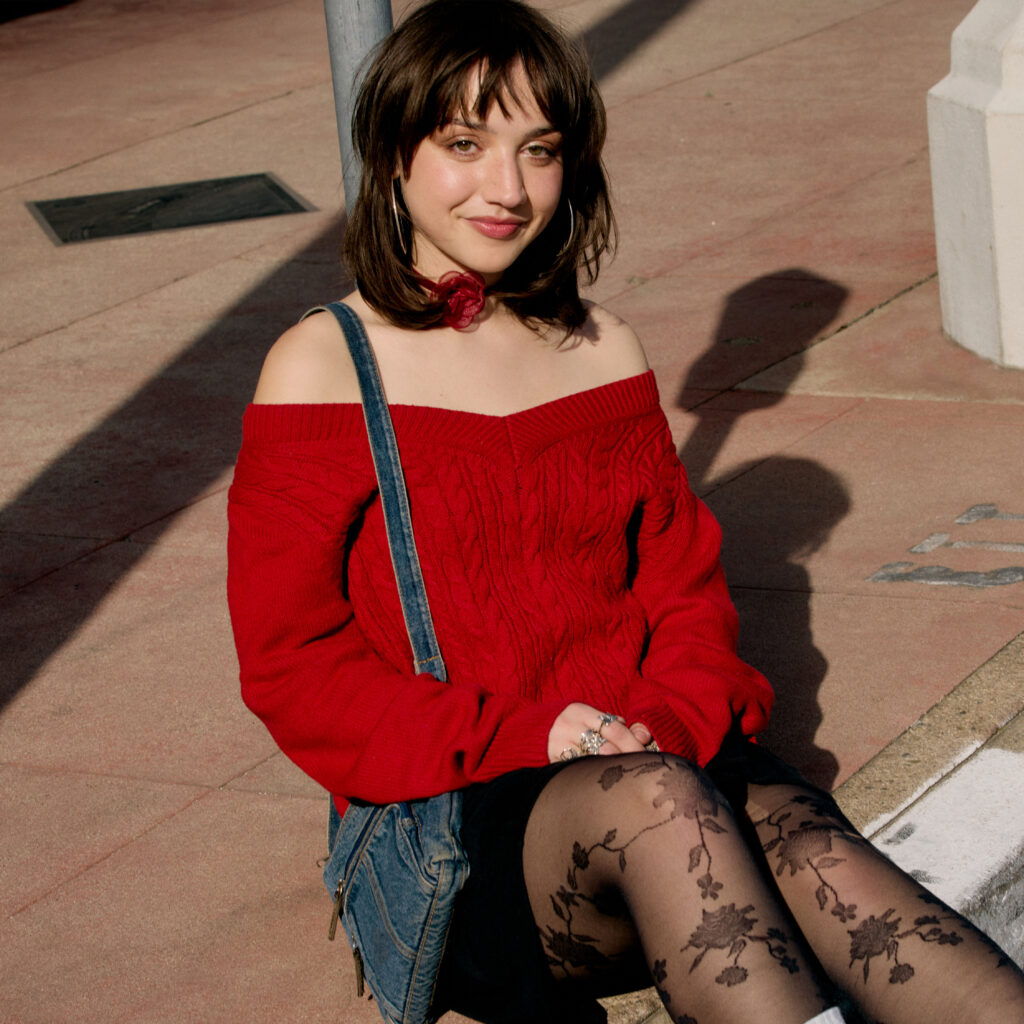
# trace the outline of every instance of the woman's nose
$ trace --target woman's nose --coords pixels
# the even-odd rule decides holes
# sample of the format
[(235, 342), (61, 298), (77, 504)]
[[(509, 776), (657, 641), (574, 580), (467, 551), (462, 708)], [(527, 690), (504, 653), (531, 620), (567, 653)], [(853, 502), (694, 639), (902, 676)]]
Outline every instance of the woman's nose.
[(523, 175), (516, 155), (495, 153), (489, 167), (483, 190), (485, 201), (509, 208), (513, 208), (522, 205), (527, 199)]

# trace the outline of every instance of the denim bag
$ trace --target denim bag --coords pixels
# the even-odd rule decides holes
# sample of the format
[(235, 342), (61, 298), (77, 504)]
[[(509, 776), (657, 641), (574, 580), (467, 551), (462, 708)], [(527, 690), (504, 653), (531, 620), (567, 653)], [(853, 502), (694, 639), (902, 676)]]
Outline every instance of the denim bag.
[[(328, 839), (331, 853), (324, 869), (324, 881), (335, 900), (329, 935), (333, 939), (339, 918), (353, 950), (360, 996), (364, 977), (384, 1018), (392, 1024), (431, 1024), (441, 1015), (431, 1005), (456, 897), (468, 876), (469, 864), (460, 842), (462, 795), (458, 790), (429, 798), (382, 805), (352, 801), (340, 819), (331, 800)], [(406, 490), (390, 415), (370, 344), (358, 316), (346, 305), (337, 301), (323, 308), (334, 314), (342, 328), (357, 371), (389, 545), (417, 673), (427, 672), (442, 682), (448, 679), (435, 636), (414, 540)]]

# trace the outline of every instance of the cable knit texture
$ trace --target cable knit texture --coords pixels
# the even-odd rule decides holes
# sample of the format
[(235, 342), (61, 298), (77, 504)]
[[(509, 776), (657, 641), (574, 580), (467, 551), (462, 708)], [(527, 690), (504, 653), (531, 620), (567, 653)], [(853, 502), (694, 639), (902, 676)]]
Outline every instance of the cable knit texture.
[(735, 655), (736, 617), (718, 560), (721, 531), (689, 489), (649, 372), (507, 416), (491, 416), (418, 406), (392, 406), (427, 593), (451, 684), (414, 673), (388, 550), (360, 405), (251, 405), (245, 413), (242, 447), (229, 497), (229, 600), (240, 664), (243, 697), (289, 757), (336, 796), (383, 802), (426, 796), (546, 761), (547, 736), (556, 715), (574, 700), (647, 724), (662, 748), (706, 764), (735, 722), (750, 736), (765, 726), (771, 687)]

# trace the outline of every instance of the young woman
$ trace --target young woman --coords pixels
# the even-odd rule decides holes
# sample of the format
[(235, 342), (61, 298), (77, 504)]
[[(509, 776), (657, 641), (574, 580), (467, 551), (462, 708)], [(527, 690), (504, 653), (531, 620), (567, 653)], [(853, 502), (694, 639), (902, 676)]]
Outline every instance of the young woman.
[(230, 598), (245, 700), (292, 759), (330, 791), (340, 812), (351, 798), (382, 804), (464, 789), (463, 839), (472, 869), (456, 908), (434, 1004), (486, 1021), (591, 1020), (593, 995), (655, 984), (675, 1023), (839, 1021), (837, 989), (886, 1024), (1024, 1020), (1024, 979), (987, 939), (875, 852), (851, 827), (828, 796), (749, 741), (767, 722), (771, 687), (735, 655), (736, 618), (718, 562), (719, 528), (688, 488), (640, 344), (626, 323), (578, 296), (580, 272), (592, 279), (614, 230), (600, 159), (604, 110), (583, 57), (545, 18), (512, 0), (437, 0), (417, 10), (384, 42), (362, 84), (353, 128), (365, 169), (346, 238), (346, 258), (358, 287), (346, 300), (366, 325), (392, 408), (429, 600), (451, 683), (412, 673), (352, 364), (334, 317), (314, 314), (283, 335), (268, 356), (250, 409), (230, 501)]

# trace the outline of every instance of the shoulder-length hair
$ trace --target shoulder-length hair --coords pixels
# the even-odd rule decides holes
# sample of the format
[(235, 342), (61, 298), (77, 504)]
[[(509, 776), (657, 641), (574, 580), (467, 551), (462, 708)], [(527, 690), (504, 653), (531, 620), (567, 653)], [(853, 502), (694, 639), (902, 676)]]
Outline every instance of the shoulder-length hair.
[(456, 116), (471, 115), (483, 120), (495, 102), (505, 112), (518, 101), (512, 84), (521, 67), (539, 109), (562, 136), (563, 179), (561, 204), (551, 222), (489, 290), (523, 321), (537, 326), (560, 325), (567, 335), (583, 323), (587, 314), (579, 295), (579, 274), (583, 271), (589, 284), (596, 280), (601, 255), (614, 247), (615, 228), (601, 156), (606, 130), (605, 110), (584, 53), (544, 16), (517, 0), (435, 0), (415, 10), (380, 46), (361, 83), (353, 114), (352, 136), (362, 164), (360, 192), (350, 214), (344, 245), (345, 260), (365, 301), (388, 321), (405, 328), (427, 329), (441, 324), (444, 305), (425, 291), (409, 264), (410, 226), (396, 187), (399, 217), (392, 208), (393, 182), (399, 167), (407, 174), (418, 144)]

